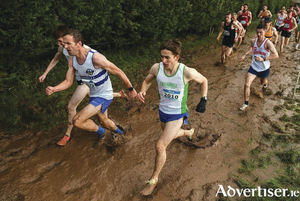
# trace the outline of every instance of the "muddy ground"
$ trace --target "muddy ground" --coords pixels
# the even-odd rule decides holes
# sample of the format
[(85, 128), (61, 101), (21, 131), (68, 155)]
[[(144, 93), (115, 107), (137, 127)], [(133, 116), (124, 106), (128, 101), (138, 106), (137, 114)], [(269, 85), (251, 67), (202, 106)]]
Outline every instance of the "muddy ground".
[[(93, 148), (93, 144), (96, 138), (95, 134), (75, 129), (70, 143), (65, 147), (58, 147), (56, 143), (63, 133), (54, 132), (47, 134), (40, 131), (36, 132), (29, 131), (11, 136), (0, 134), (0, 200), (49, 200), (84, 201), (88, 200), (115, 201), (133, 201), (144, 200), (173, 201), (206, 201), (217, 200), (216, 193), (219, 185), (237, 187), (233, 180), (237, 177), (241, 159), (248, 158), (248, 152), (259, 145), (257, 138), (273, 129), (282, 113), (274, 111), (274, 106), (282, 105), (285, 98), (293, 95), (294, 86), (299, 70), (300, 51), (293, 51), (294, 42), (290, 42), (286, 53), (277, 60), (271, 61), (271, 72), (269, 78), (269, 89), (262, 99), (255, 94), (251, 94), (249, 110), (243, 112), (238, 109), (243, 103), (243, 88), (245, 76), (251, 63), (250, 54), (244, 61), (240, 61), (241, 56), (249, 45), (249, 36), (246, 45), (242, 45), (240, 51), (234, 54), (230, 60), (224, 65), (216, 65), (220, 58), (220, 46), (212, 45), (209, 51), (199, 51), (198, 56), (194, 55), (189, 58), (182, 58), (181, 62), (186, 63), (200, 72), (209, 80), (209, 88), (207, 109), (204, 114), (195, 112), (196, 106), (200, 99), (200, 84), (190, 83), (188, 105), (190, 112), (189, 123), (196, 128), (197, 138), (194, 146), (189, 146), (187, 139), (174, 140), (167, 149), (167, 161), (160, 175), (159, 183), (151, 196), (143, 197), (138, 195), (153, 172), (155, 153), (155, 144), (161, 132), (158, 114), (158, 106), (157, 87), (155, 81), (148, 92), (145, 105), (134, 100), (122, 105), (123, 110), (115, 111), (113, 106), (109, 113), (127, 129), (126, 142), (120, 146), (113, 147), (103, 144), (97, 148)], [(266, 179), (274, 176), (272, 170), (266, 169), (259, 173)], [(257, 78), (252, 85), (254, 92), (261, 91), (261, 86)], [(113, 104), (120, 104), (115, 100)], [(135, 88), (140, 89), (140, 85)]]

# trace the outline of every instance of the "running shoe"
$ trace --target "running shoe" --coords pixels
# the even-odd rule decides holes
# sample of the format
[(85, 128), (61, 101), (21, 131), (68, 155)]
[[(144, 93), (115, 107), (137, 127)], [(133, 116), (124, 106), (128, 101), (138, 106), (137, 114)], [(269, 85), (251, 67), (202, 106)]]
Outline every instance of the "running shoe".
[(263, 85), (262, 90), (263, 92), (267, 92), (266, 91), (268, 87), (268, 85)]
[(95, 148), (99, 147), (103, 140), (105, 136), (105, 133), (101, 135), (97, 134), (97, 138), (93, 145), (93, 148)]
[(119, 92), (121, 94), (121, 98), (126, 99), (124, 100), (129, 101), (129, 98), (126, 93), (122, 90)]
[(296, 50), (298, 50), (299, 45), (298, 43), (295, 47)]
[(243, 111), (247, 108), (248, 108), (248, 105), (244, 104), (243, 104), (241, 108), (239, 109)]
[(158, 182), (158, 179), (152, 179), (148, 181), (145, 182), (147, 183), (143, 190), (140, 192), (141, 195), (146, 196), (151, 195)]
[(64, 136), (61, 140), (57, 142), (57, 145), (62, 146), (66, 146), (69, 140), (70, 140), (70, 136), (64, 135)]
[(194, 128), (190, 129), (191, 134), (188, 138), (191, 140), (193, 140), (195, 137)]

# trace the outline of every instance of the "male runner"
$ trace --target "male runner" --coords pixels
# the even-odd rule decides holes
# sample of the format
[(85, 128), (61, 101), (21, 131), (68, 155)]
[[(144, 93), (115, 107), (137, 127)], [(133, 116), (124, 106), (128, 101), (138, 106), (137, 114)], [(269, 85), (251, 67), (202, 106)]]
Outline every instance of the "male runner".
[(253, 51), (252, 62), (249, 70), (246, 76), (244, 88), (244, 98), (245, 102), (240, 109), (241, 110), (245, 110), (249, 105), (250, 87), (253, 81), (256, 77), (259, 77), (264, 91), (267, 87), (268, 82), (267, 80), (270, 70), (270, 60), (279, 58), (277, 51), (275, 47), (271, 41), (265, 37), (265, 32), (266, 28), (265, 24), (259, 24), (256, 29), (256, 32), (257, 38), (253, 39), (250, 46), (243, 56), (242, 56), (241, 60), (243, 60), (247, 54), (249, 54), (251, 50)]
[(276, 47), (276, 45), (278, 41), (278, 34), (275, 27), (272, 26), (272, 21), (271, 17), (267, 17), (264, 19), (264, 23), (266, 27), (265, 37), (268, 38)]
[[(244, 9), (241, 13), (237, 13), (239, 14), (238, 17), (239, 20), (243, 26), (243, 27), (245, 30), (246, 32), (247, 30), (247, 29), (251, 23), (252, 21), (252, 14), (248, 9), (249, 6), (246, 2), (244, 5)], [(244, 38), (243, 36), (243, 40), (244, 42)]]
[(258, 16), (258, 18), (262, 19), (261, 20), (261, 23), (263, 23), (266, 17), (272, 17), (272, 15), (270, 11), (268, 10), (267, 9), (267, 5), (264, 5), (263, 8), (263, 10), (261, 10)]
[[(108, 118), (107, 109), (113, 98), (113, 92), (111, 83), (108, 72), (118, 76), (129, 90), (129, 97), (132, 98), (136, 96), (136, 92), (131, 83), (124, 72), (111, 62), (106, 59), (106, 57), (96, 51), (83, 46), (81, 33), (77, 30), (73, 29), (69, 29), (64, 35), (63, 40), (63, 44), (68, 53), (71, 57), (68, 61), (68, 69), (65, 80), (55, 87), (49, 86), (46, 89), (46, 94), (50, 95), (56, 92), (64, 90), (70, 87), (73, 83), (73, 79), (76, 71), (77, 76), (81, 79), (84, 84), (89, 87), (90, 93), (90, 103), (74, 116), (73, 121), (75, 126), (81, 129), (97, 133), (98, 139), (102, 139), (105, 132), (105, 128), (116, 133), (123, 133), (115, 124), (115, 123)], [(97, 126), (90, 118), (95, 115), (97, 115), (101, 126)]]
[(237, 23), (237, 26), (238, 24), (241, 30), (239, 31), (241, 31), (240, 34), (238, 29), (235, 29), (236, 32), (235, 37), (239, 39), (238, 40), (236, 44), (235, 42), (235, 47), (233, 48), (238, 49), (239, 49), (240, 45), (241, 45), (242, 39), (243, 38), (246, 31), (244, 29), (242, 25), (237, 19), (237, 15), (238, 14), (234, 13), (233, 12), (232, 17), (233, 22)]
[(298, 11), (297, 14), (298, 18), (297, 16), (297, 22), (298, 26), (297, 24), (296, 35), (296, 43), (297, 43), (295, 47), (295, 48), (297, 51), (299, 46), (300, 40), (300, 11)]
[[(71, 132), (73, 128), (73, 119), (76, 114), (76, 110), (79, 104), (89, 92), (89, 88), (82, 82), (78, 76), (76, 76), (76, 78), (78, 85), (68, 104), (68, 123), (67, 130), (62, 139), (57, 142), (57, 144), (61, 146), (65, 146), (68, 142), (70, 140)], [(70, 56), (67, 51), (63, 46), (63, 34), (69, 29), (65, 26), (61, 25), (59, 26), (58, 26), (54, 33), (55, 39), (57, 40), (58, 44), (58, 50), (54, 57), (51, 61), (44, 73), (39, 77), (39, 81), (42, 82), (46, 79), (47, 74), (54, 68), (59, 61), (62, 55), (64, 55), (68, 61)], [(115, 98), (116, 97), (120, 97), (125, 99), (128, 100), (127, 94), (122, 90), (121, 91), (117, 93), (113, 93)], [(84, 46), (84, 47), (89, 49), (91, 48), (85, 45)]]
[(222, 43), (221, 59), (222, 63), (225, 63), (230, 55), (231, 54), (234, 43), (238, 41), (238, 39), (239, 38), (235, 37), (236, 30), (234, 29), (238, 29), (238, 33), (242, 34), (241, 33), (241, 29), (239, 25), (235, 22), (232, 19), (230, 11), (225, 14), (225, 22), (222, 22), (221, 26), (217, 39), (218, 42), (224, 30), (224, 37)]
[(156, 145), (156, 155), (154, 172), (153, 173), (144, 189), (141, 191), (141, 195), (150, 195), (153, 191), (158, 181), (159, 175), (166, 161), (166, 151), (167, 147), (171, 142), (172, 140), (182, 136), (186, 136), (192, 139), (194, 135), (194, 129), (186, 130), (181, 129), (182, 123), (185, 122), (188, 115), (188, 111), (186, 102), (187, 100), (188, 88), (189, 82), (193, 80), (200, 84), (201, 84), (201, 100), (195, 111), (203, 113), (205, 111), (206, 105), (208, 85), (207, 79), (196, 70), (178, 62), (180, 57), (181, 43), (178, 39), (166, 41), (160, 48), (161, 52), (161, 58), (162, 62), (154, 64), (151, 68), (149, 73), (143, 83), (141, 89), (136, 98), (140, 101), (144, 103), (147, 90), (150, 86), (152, 81), (156, 78), (158, 84), (158, 88), (160, 100), (159, 109), (159, 113), (161, 124), (163, 131)]
[(292, 17), (292, 12), (293, 11), (289, 10), (287, 12), (287, 17), (286, 17), (281, 25), (279, 25), (279, 28), (282, 27), (281, 39), (280, 52), (280, 53), (284, 53), (285, 52), (284, 47), (285, 46), (289, 43), (290, 35), (291, 37), (291, 32), (297, 28), (296, 18)]
[(277, 31), (279, 36), (280, 36), (282, 31), (282, 27), (278, 27), (283, 23), (284, 19), (288, 16), (285, 14), (285, 10), (281, 9), (277, 16), (277, 19), (275, 19), (275, 27)]

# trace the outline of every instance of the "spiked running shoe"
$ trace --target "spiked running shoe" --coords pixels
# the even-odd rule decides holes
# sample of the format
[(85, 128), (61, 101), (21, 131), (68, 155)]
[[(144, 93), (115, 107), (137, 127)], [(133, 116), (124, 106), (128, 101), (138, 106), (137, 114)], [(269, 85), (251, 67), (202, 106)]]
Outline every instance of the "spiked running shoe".
[(64, 136), (61, 140), (57, 142), (57, 145), (62, 146), (66, 146), (69, 140), (70, 140), (70, 136), (64, 135)]
[(129, 99), (126, 93), (122, 90), (119, 92), (121, 94), (121, 98), (126, 99), (124, 100), (129, 101)]
[(101, 135), (97, 134), (97, 138), (93, 145), (93, 148), (95, 148), (99, 147), (103, 140), (105, 136), (105, 133)]
[(244, 104), (243, 104), (241, 108), (239, 109), (243, 111), (248, 108), (248, 105)]
[(194, 132), (194, 128), (190, 129), (190, 131), (191, 134), (188, 138), (191, 140), (193, 140), (195, 136)]
[(140, 192), (141, 195), (146, 196), (151, 195), (158, 182), (158, 179), (152, 179), (148, 181), (145, 182), (147, 183), (143, 190)]

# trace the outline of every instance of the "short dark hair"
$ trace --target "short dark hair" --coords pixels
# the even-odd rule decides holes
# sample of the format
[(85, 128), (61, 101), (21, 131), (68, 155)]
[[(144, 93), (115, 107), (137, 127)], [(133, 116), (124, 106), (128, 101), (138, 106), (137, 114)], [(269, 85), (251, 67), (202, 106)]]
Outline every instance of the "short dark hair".
[(168, 50), (172, 52), (175, 56), (178, 55), (180, 55), (181, 51), (181, 46), (182, 46), (181, 42), (177, 39), (171, 39), (167, 41), (160, 46), (160, 50)]
[(232, 12), (228, 11), (224, 14), (227, 15), (231, 15), (231, 13)]
[(58, 25), (53, 34), (54, 38), (57, 39), (64, 36), (64, 34), (68, 29), (68, 27), (64, 25)]
[(261, 29), (266, 30), (266, 25), (262, 23), (258, 24), (259, 25), (255, 28), (257, 29)]
[(244, 7), (245, 6), (249, 7), (249, 4), (248, 3), (244, 3)]
[(77, 43), (80, 41), (81, 41), (83, 45), (83, 39), (82, 35), (78, 30), (74, 29), (70, 29), (68, 30), (64, 33), (64, 36), (69, 35), (73, 36), (76, 44)]

